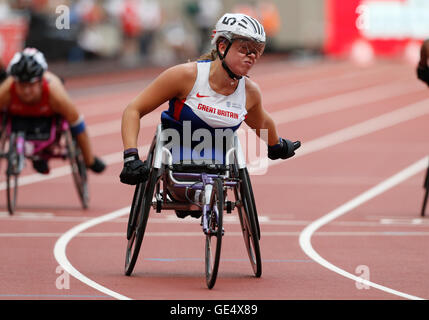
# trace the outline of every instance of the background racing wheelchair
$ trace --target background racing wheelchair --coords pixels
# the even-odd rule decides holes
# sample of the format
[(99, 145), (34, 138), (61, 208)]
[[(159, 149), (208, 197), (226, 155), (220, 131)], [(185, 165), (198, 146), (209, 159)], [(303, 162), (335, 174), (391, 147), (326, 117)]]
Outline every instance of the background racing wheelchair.
[(37, 118), (33, 117), (12, 116), (7, 113), (3, 113), (0, 140), (0, 170), (4, 170), (3, 163), (5, 161), (6, 173), (7, 205), (9, 214), (13, 214), (17, 205), (18, 178), (26, 163), (26, 159), (34, 161), (43, 160), (47, 161), (52, 158), (59, 158), (70, 161), (72, 175), (79, 197), (82, 207), (87, 209), (89, 202), (89, 197), (86, 168), (81, 151), (75, 139), (71, 133), (68, 122), (59, 116)]

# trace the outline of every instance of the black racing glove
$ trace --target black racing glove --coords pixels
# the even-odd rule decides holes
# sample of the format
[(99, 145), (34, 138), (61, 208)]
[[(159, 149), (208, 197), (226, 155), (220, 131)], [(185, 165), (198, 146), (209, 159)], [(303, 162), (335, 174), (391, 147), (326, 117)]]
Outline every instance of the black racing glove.
[(7, 78), (7, 73), (0, 65), (0, 83)]
[(106, 167), (105, 163), (99, 158), (95, 156), (94, 157), (94, 162), (89, 167), (92, 171), (96, 173), (100, 173), (104, 171)]
[(429, 68), (428, 66), (422, 67), (420, 64), (417, 68), (417, 75), (418, 79), (419, 79), (424, 82), (429, 86)]
[(146, 161), (142, 161), (140, 160), (137, 152), (128, 152), (124, 151), (124, 166), (120, 174), (120, 181), (125, 184), (135, 185), (141, 182), (145, 182), (148, 178), (149, 168)]
[(275, 160), (280, 158), (282, 159), (286, 159), (291, 157), (295, 155), (295, 150), (299, 148), (301, 144), (300, 141), (297, 141), (293, 142), (289, 140), (281, 138), (280, 137), (279, 142), (279, 143), (273, 146), (268, 146), (268, 156), (271, 160)]

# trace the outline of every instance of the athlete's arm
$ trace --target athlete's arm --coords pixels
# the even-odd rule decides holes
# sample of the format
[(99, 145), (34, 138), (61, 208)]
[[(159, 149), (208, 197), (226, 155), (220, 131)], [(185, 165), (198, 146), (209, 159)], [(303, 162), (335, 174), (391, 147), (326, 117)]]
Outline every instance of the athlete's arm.
[(247, 117), (245, 123), (251, 128), (256, 130), (256, 134), (261, 138), (265, 137), (261, 136), (261, 129), (265, 129), (268, 130), (268, 141), (266, 141), (269, 146), (276, 145), (279, 141), (279, 136), (278, 136), (274, 120), (272, 118), (265, 110), (262, 106), (262, 98), (261, 91), (257, 84), (250, 80), (246, 78), (246, 99)]
[(183, 100), (191, 90), (195, 81), (197, 70), (196, 63), (187, 63), (172, 67), (163, 72), (130, 103), (125, 109), (122, 116), (121, 130), (124, 149), (137, 148), (137, 139), (140, 128), (140, 118), (154, 110), (167, 101), (176, 97)]
[(7, 79), (0, 84), (0, 109), (2, 109), (10, 104), (10, 88), (13, 82), (14, 81), (12, 77), (8, 77)]
[[(92, 154), (90, 140), (86, 130), (83, 115), (81, 115), (69, 96), (60, 78), (50, 72), (46, 72), (44, 75), (49, 82), (49, 89), (50, 105), (53, 111), (59, 114), (69, 123), (72, 134), (74, 135), (81, 149), (86, 165), (96, 172), (100, 172), (104, 170), (104, 164)], [(96, 166), (100, 165), (97, 169), (94, 165)]]
[(0, 60), (0, 83), (7, 78), (7, 73)]
[(79, 113), (76, 107), (69, 96), (62, 82), (59, 77), (48, 71), (47, 71), (44, 76), (49, 83), (49, 89), (50, 105), (53, 111), (59, 114), (66, 120), (71, 124), (72, 124), (79, 120)]
[(423, 67), (427, 67), (428, 66), (429, 52), (429, 39), (424, 42), (423, 43), (421, 47), (420, 56), (419, 66)]
[(429, 68), (428, 64), (429, 52), (429, 39), (422, 44), (422, 45), (420, 53), (420, 60), (416, 70), (418, 79), (419, 79), (424, 82), (429, 86)]

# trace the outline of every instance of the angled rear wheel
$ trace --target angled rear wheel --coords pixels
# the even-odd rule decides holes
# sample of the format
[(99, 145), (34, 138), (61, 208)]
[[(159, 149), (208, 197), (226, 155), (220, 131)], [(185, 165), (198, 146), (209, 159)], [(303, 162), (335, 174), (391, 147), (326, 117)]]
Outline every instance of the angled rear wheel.
[(74, 182), (81, 204), (84, 209), (87, 209), (89, 205), (89, 191), (88, 186), (87, 171), (86, 167), (81, 150), (77, 144), (76, 140), (72, 136), (70, 130), (64, 132), (65, 135), (67, 154), (70, 162), (72, 174)]
[(125, 275), (130, 276), (135, 266), (139, 254), (151, 208), (156, 184), (158, 180), (158, 169), (152, 168), (146, 183), (140, 183), (136, 188), (130, 214), (127, 235), (128, 242), (127, 244), (125, 262)]
[(260, 277), (262, 273), (262, 266), (259, 242), (260, 235), (258, 220), (256, 214), (256, 209), (253, 198), (253, 194), (251, 191), (250, 178), (246, 168), (237, 170), (241, 181), (235, 191), (235, 196), (239, 201), (240, 205), (237, 207), (244, 240), (246, 248), (253, 271), (256, 277)]
[(429, 194), (429, 165), (428, 167), (424, 183), (425, 193), (423, 201), (423, 203), (421, 211), (421, 215), (422, 217), (425, 216), (425, 212), (427, 204), (427, 202)]

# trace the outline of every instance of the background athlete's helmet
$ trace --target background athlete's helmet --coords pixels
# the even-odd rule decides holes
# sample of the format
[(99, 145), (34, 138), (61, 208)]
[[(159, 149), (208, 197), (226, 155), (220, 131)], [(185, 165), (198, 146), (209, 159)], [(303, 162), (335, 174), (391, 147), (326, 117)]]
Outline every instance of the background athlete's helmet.
[(43, 53), (34, 48), (26, 48), (21, 52), (15, 54), (10, 62), (7, 70), (8, 74), (12, 76), (20, 82), (35, 82), (41, 79), (48, 66)]
[(266, 39), (265, 32), (263, 26), (255, 19), (247, 15), (239, 13), (226, 13), (220, 18), (216, 24), (215, 29), (213, 32), (212, 44), (216, 44), (218, 38), (223, 37), (231, 41), (233, 39), (236, 37), (241, 37), (249, 39), (259, 43), (265, 43)]

